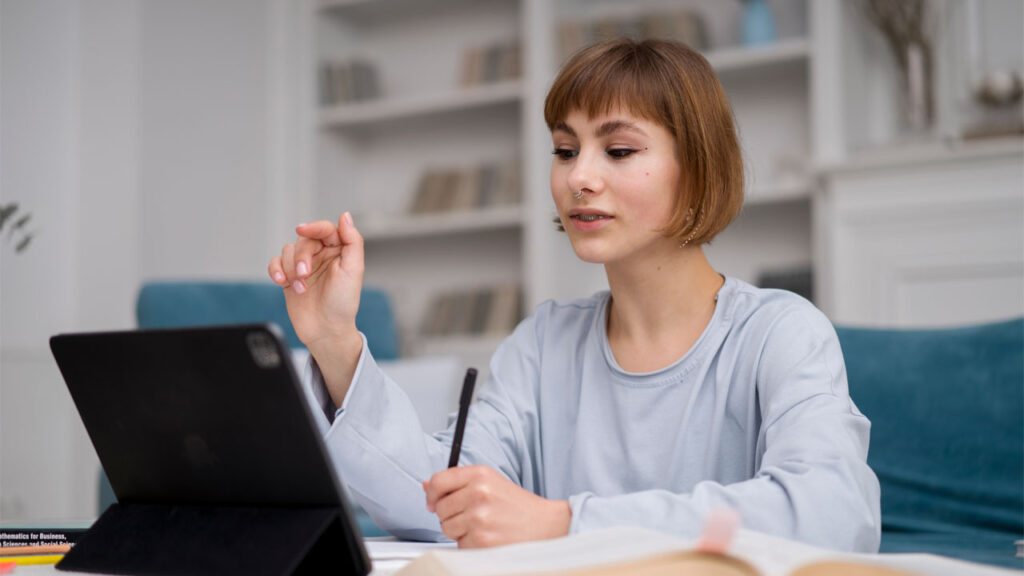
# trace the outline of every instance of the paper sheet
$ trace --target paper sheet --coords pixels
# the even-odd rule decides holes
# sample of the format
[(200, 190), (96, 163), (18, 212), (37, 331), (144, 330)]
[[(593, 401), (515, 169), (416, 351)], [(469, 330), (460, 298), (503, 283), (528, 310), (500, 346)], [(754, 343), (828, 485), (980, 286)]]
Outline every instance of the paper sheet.
[(430, 550), (441, 549), (454, 549), (458, 547), (454, 542), (446, 543), (418, 542), (397, 540), (392, 538), (384, 538), (380, 539), (366, 539), (364, 543), (372, 561), (411, 560)]

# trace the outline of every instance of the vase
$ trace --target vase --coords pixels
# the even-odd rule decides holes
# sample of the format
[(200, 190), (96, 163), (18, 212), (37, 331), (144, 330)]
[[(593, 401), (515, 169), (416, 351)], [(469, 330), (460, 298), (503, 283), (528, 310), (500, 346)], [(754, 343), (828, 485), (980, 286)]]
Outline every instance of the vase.
[(766, 0), (745, 0), (742, 18), (742, 44), (749, 46), (760, 45), (774, 42), (776, 38), (775, 22), (771, 8)]
[(905, 62), (901, 69), (902, 76), (901, 83), (903, 100), (902, 105), (904, 128), (910, 136), (925, 135), (931, 130), (934, 114), (934, 109), (931, 72), (931, 54), (928, 46), (912, 42), (906, 46)]

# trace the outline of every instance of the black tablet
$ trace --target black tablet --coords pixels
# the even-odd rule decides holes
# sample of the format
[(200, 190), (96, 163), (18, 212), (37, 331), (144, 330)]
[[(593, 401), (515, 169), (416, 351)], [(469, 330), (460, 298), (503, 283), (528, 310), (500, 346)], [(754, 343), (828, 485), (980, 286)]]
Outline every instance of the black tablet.
[(268, 574), (337, 572), (365, 575), (371, 568), (357, 525), (350, 512), (285, 343), (275, 324), (57, 335), (50, 339), (51, 349), (119, 503), (108, 509), (57, 567), (61, 569), (104, 572), (168, 574), (225, 573)]

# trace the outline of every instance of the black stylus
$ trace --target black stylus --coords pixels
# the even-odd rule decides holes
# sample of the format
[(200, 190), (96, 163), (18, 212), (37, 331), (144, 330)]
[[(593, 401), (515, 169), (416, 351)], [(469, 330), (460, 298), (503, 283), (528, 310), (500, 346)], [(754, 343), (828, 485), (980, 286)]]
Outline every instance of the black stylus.
[(451, 468), (458, 465), (461, 448), (468, 412), (474, 389), (477, 372), (476, 368), (468, 368), (465, 377), (460, 397), (458, 413), (455, 432), (451, 449), (448, 467)]

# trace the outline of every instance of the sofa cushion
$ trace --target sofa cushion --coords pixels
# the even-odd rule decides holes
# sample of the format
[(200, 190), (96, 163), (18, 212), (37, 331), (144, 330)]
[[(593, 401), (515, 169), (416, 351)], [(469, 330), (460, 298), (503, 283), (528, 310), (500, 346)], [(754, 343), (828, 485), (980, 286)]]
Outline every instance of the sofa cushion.
[(873, 422), (868, 462), (879, 477), (882, 493), (882, 551), (918, 551), (938, 553), (971, 560), (1021, 567), (1023, 561), (1015, 558), (1014, 541), (1024, 538), (1024, 318), (1005, 322), (950, 329), (916, 330), (886, 330), (837, 327), (846, 363), (851, 395), (860, 410)]
[[(144, 284), (139, 293), (136, 309), (138, 326), (142, 328), (160, 328), (222, 324), (258, 323), (273, 322), (281, 327), (289, 346), (295, 348), (303, 346), (296, 334), (289, 319), (282, 288), (268, 282), (236, 281), (155, 281)], [(356, 322), (358, 328), (366, 335), (369, 347), (375, 358), (383, 360), (394, 359), (400, 355), (394, 318), (387, 295), (382, 290), (366, 287), (362, 291)]]

